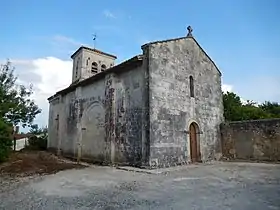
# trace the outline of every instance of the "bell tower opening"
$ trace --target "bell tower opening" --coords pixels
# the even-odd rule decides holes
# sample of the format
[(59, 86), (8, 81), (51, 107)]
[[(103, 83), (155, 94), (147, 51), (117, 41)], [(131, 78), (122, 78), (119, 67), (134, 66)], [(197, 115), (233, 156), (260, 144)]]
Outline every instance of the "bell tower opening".
[(115, 64), (115, 60), (118, 58), (114, 55), (112, 55), (101, 51), (94, 48), (84, 47), (86, 46), (81, 46), (71, 57), (73, 61), (72, 83), (81, 81), (101, 72), (105, 71), (109, 68), (105, 68), (107, 67), (112, 68)]

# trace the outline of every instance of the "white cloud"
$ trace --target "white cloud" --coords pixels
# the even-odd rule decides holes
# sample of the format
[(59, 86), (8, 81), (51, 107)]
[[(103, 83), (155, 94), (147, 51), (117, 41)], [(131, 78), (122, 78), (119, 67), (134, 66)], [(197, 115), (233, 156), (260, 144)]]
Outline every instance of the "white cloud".
[(59, 59), (54, 57), (48, 57), (31, 60), (11, 60), (12, 64), (16, 67), (15, 73), (18, 77), (18, 81), (22, 84), (27, 85), (31, 83), (34, 89), (34, 93), (32, 96), (38, 106), (42, 109), (42, 113), (37, 116), (36, 121), (40, 126), (46, 126), (48, 122), (48, 103), (47, 98), (54, 94), (58, 91), (70, 85), (71, 81), (72, 71), (72, 61), (64, 60)]
[(104, 10), (103, 13), (104, 16), (108, 18), (115, 19), (116, 18), (115, 13), (114, 15), (111, 11), (107, 10)]
[(74, 51), (81, 46), (86, 46), (89, 44), (85, 43), (84, 43), (79, 40), (73, 39), (73, 38), (62, 35), (55, 35), (53, 36), (48, 38), (48, 42), (50, 42), (51, 46), (54, 50), (55, 53), (61, 53), (61, 56), (71, 56)]
[(41, 76), (42, 80), (42, 82), (38, 84), (38, 87), (41, 92), (48, 94), (54, 94), (57, 90), (65, 87), (66, 86), (70, 85), (72, 72), (72, 61), (64, 61), (57, 58), (51, 57), (46, 57), (48, 58), (37, 59), (33, 61), (33, 65), (35, 66), (34, 71)]
[(83, 45), (82, 44), (82, 43), (69, 37), (61, 35), (56, 35), (52, 37), (52, 39), (54, 42), (68, 44), (75, 46)]
[(233, 90), (233, 86), (231, 85), (226, 84), (222, 84), (222, 91), (225, 92), (232, 92)]
[[(222, 90), (224, 93), (229, 92), (234, 92), (235, 93), (233, 86), (233, 85), (226, 84), (222, 84)], [(247, 100), (245, 100), (245, 99), (241, 97), (236, 93), (240, 98), (242, 104), (245, 104), (243, 105), (247, 104)]]

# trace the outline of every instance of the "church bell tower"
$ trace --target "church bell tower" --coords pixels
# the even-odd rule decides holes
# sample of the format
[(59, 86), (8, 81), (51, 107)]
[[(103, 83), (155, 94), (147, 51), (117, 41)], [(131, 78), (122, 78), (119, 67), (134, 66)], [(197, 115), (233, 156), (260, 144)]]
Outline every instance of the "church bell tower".
[(83, 46), (81, 46), (71, 57), (73, 61), (72, 79), (72, 83), (80, 82), (81, 81), (101, 72), (105, 71), (115, 65), (115, 60), (118, 58), (114, 55), (109, 54), (96, 49)]

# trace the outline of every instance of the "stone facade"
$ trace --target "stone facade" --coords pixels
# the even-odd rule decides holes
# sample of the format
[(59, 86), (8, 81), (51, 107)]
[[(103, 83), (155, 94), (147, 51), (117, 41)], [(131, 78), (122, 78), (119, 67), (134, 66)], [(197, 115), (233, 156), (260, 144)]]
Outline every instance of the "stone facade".
[(242, 121), (235, 122), (225, 123), (221, 125), (222, 142), (222, 146), (223, 156), (228, 159), (251, 160), (274, 161), (280, 161), (280, 119), (266, 119), (264, 120)]
[[(221, 83), (221, 74), (215, 65), (194, 39), (191, 37), (169, 41), (152, 43), (146, 47), (148, 51), (149, 68), (150, 128), (150, 160), (152, 165), (165, 167), (177, 163), (191, 162), (190, 153), (190, 136), (188, 133), (190, 124), (194, 121), (197, 125), (197, 137), (201, 161), (211, 160), (221, 155), (220, 144), (220, 135), (219, 126), (223, 119), (223, 109)], [(194, 98), (190, 94), (190, 75), (193, 79), (194, 91)]]
[[(142, 46), (143, 53), (109, 69), (90, 75), (82, 69), (79, 70), (81, 76), (78, 81), (74, 79), (70, 86), (49, 98), (50, 105), (49, 122), (49, 147), (54, 149), (61, 153), (95, 162), (131, 165), (145, 167), (166, 167), (178, 164), (184, 164), (193, 161), (208, 161), (221, 156), (220, 133), (220, 125), (223, 121), (223, 112), (221, 82), (221, 74), (213, 62), (190, 34), (181, 38), (149, 43)], [(77, 55), (85, 52), (80, 49), (72, 57), (75, 65)], [(110, 56), (108, 62), (110, 63), (116, 57)], [(75, 66), (72, 72), (77, 71)], [(91, 50), (95, 53), (101, 51)], [(190, 130), (192, 124), (194, 129)], [(90, 52), (87, 47), (86, 52)]]

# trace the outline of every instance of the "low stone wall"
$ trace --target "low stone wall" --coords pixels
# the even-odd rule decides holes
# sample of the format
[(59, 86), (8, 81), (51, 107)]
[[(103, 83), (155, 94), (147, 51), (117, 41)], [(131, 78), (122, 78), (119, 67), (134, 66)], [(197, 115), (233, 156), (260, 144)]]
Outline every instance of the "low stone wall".
[(14, 147), (14, 146), (13, 144), (12, 149), (14, 149), (15, 149), (15, 150), (15, 151), (19, 151), (25, 148), (25, 146), (29, 145), (28, 140), (28, 138), (21, 138), (23, 139), (18, 139), (14, 142), (16, 142), (16, 144), (15, 148)]
[(227, 159), (253, 160), (268, 161), (280, 161), (280, 119), (266, 119), (262, 120), (242, 121), (230, 122), (221, 124), (221, 138), (223, 157)]

